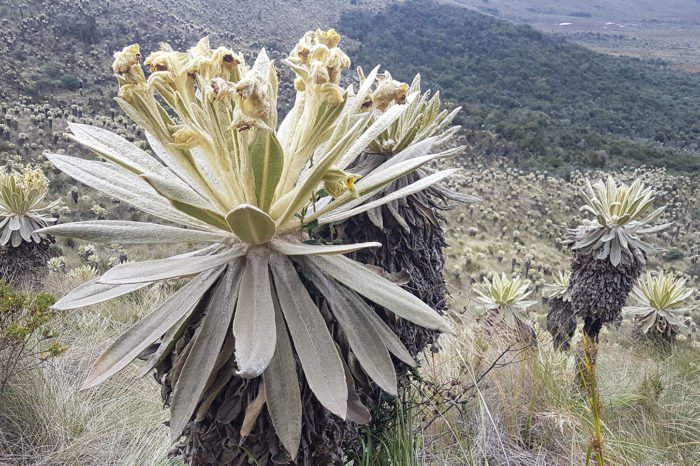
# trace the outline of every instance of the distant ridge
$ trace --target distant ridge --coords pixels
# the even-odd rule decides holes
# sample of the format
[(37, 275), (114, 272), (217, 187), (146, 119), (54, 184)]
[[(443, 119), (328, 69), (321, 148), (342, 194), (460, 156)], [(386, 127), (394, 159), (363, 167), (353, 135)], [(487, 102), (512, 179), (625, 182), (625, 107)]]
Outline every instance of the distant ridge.
[(391, 5), (382, 13), (349, 12), (341, 18), (341, 32), (363, 41), (355, 55), (360, 65), (382, 63), (396, 76), (405, 80), (420, 72), (428, 87), (441, 90), (445, 97), (466, 108), (463, 123), (473, 129), (494, 131), (506, 142), (516, 146), (502, 150), (529, 167), (568, 170), (572, 168), (650, 164), (677, 170), (700, 172), (700, 76), (672, 70), (662, 64), (645, 63), (638, 59), (620, 58), (599, 54), (537, 31), (528, 26), (516, 25), (461, 8), (424, 0), (410, 0)]

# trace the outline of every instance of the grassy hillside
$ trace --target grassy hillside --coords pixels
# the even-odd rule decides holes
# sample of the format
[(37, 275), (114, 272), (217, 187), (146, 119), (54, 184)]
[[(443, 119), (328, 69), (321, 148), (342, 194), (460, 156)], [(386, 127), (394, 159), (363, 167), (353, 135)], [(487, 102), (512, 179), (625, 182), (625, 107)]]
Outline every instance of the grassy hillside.
[(514, 147), (503, 150), (522, 165), (567, 171), (574, 167), (621, 166), (625, 164), (651, 164), (679, 171), (700, 172), (700, 124), (696, 116), (700, 113), (700, 76), (672, 71), (636, 60), (602, 55), (543, 34), (527, 26), (518, 26), (457, 7), (412, 0), (389, 8), (379, 15), (353, 11), (342, 16), (341, 31), (362, 41), (356, 55), (356, 62), (365, 66), (380, 62), (403, 80), (421, 72), (428, 86), (439, 90), (449, 99), (465, 107), (463, 122), (469, 129), (493, 131)]

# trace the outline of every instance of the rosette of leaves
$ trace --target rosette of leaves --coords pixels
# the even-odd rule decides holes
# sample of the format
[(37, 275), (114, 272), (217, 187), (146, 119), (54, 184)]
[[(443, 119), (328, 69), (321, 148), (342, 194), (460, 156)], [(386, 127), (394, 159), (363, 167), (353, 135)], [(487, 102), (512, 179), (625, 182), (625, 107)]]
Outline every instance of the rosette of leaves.
[(687, 279), (674, 277), (673, 275), (660, 272), (654, 276), (648, 272), (638, 280), (631, 293), (636, 305), (624, 307), (622, 312), (632, 317), (635, 324), (639, 331), (650, 338), (668, 342), (673, 341), (678, 334), (687, 333), (689, 328), (685, 321), (685, 315), (690, 309), (686, 302), (694, 292), (692, 288), (687, 286)]
[(670, 223), (654, 225), (666, 207), (653, 208), (654, 191), (637, 179), (630, 185), (618, 184), (611, 176), (592, 185), (587, 179), (583, 195), (585, 203), (581, 210), (594, 216), (592, 220), (584, 220), (581, 225), (568, 231), (566, 241), (573, 253), (570, 292), (573, 311), (576, 315), (584, 318), (584, 332), (591, 338), (596, 339), (603, 323), (619, 320), (622, 307), (635, 282), (640, 275), (648, 254), (655, 250), (651, 244), (642, 240), (639, 236), (660, 232), (670, 227)]
[(571, 298), (569, 289), (571, 273), (569, 272), (558, 271), (558, 273), (553, 275), (553, 283), (545, 285), (543, 294), (547, 299), (547, 303), (549, 307), (546, 321), (547, 329), (551, 333), (555, 347), (565, 351), (569, 349), (571, 339), (575, 333), (576, 327), (576, 317), (571, 307)]
[[(72, 138), (107, 161), (100, 162), (55, 154), (48, 156), (55, 166), (77, 180), (171, 224), (118, 221), (91, 221), (60, 225), (42, 231), (97, 242), (126, 244), (197, 242), (209, 246), (175, 257), (118, 265), (57, 301), (56, 309), (72, 309), (108, 300), (165, 280), (187, 277), (188, 283), (122, 335), (97, 360), (84, 385), (84, 389), (103, 383), (150, 347), (146, 371), (157, 367), (173, 392), (165, 393), (171, 408), (170, 430), (175, 441), (207, 417), (226, 416), (226, 426), (240, 435), (241, 443), (268, 419), (285, 450), (280, 450), (268, 431), (256, 433), (265, 442), (254, 445), (254, 454), (284, 462), (297, 459), (303, 427), (315, 413), (308, 413), (299, 386), (299, 372), (324, 410), (342, 419), (359, 419), (363, 410), (354, 392), (354, 377), (328, 327), (341, 326), (359, 368), (388, 394), (397, 394), (395, 369), (390, 354), (409, 364), (415, 364), (402, 343), (367, 304), (366, 299), (415, 324), (440, 331), (449, 331), (449, 324), (429, 306), (394, 283), (344, 255), (380, 243), (322, 244), (309, 238), (307, 226), (342, 221), (397, 198), (418, 192), (452, 174), (454, 170), (436, 172), (376, 201), (366, 202), (369, 195), (445, 154), (416, 154), (382, 164), (361, 178), (345, 170), (408, 108), (406, 104), (394, 105), (380, 115), (360, 110), (369, 89), (340, 88), (340, 74), (350, 61), (337, 46), (340, 38), (333, 30), (306, 33), (287, 61), (296, 74), (296, 103), (278, 127), (276, 105), (278, 83), (274, 64), (262, 50), (250, 69), (241, 56), (224, 48), (210, 49), (206, 39), (185, 53), (164, 45), (144, 61), (152, 73), (146, 78), (140, 65), (140, 48), (134, 44), (115, 54), (114, 70), (120, 85), (118, 104), (145, 132), (155, 156), (100, 128), (71, 124)], [(244, 456), (246, 445), (234, 444), (214, 459), (206, 452), (185, 451), (191, 464), (227, 463)], [(319, 291), (327, 304), (320, 309), (308, 290)], [(330, 196), (325, 188), (331, 182), (337, 190)], [(417, 97), (409, 94), (407, 104)]]
[[(534, 334), (527, 313), (527, 309), (537, 302), (525, 299), (533, 292), (529, 289), (529, 283), (519, 277), (509, 278), (505, 273), (495, 274), (492, 279), (485, 278), (483, 282), (473, 287), (476, 294), (476, 305), (486, 311), (485, 321), (487, 325), (493, 326), (497, 329), (501, 328), (506, 333), (514, 333), (519, 340), (530, 342), (534, 341)], [(506, 328), (502, 328), (501, 322), (505, 322)]]
[(58, 201), (41, 206), (47, 194), (49, 182), (40, 169), (27, 166), (18, 171), (8, 171), (0, 168), (0, 277), (10, 281), (14, 281), (44, 266), (49, 257), (48, 251), (51, 240), (44, 235), (35, 231), (57, 220), (50, 216), (50, 210), (60, 202)]
[(59, 200), (40, 208), (47, 194), (49, 182), (40, 169), (27, 166), (20, 171), (10, 172), (0, 169), (0, 246), (19, 247), (22, 242), (41, 243), (45, 236), (35, 231), (56, 221), (49, 213), (51, 208), (57, 205)]

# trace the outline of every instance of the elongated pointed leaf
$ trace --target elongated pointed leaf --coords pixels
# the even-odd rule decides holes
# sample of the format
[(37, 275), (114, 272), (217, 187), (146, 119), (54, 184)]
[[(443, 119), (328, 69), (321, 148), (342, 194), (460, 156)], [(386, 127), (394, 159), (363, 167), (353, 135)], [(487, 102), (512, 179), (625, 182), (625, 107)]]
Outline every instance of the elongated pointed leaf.
[(344, 419), (347, 412), (347, 386), (340, 356), (324, 320), (300, 279), (290, 260), (285, 256), (274, 254), (269, 259), (279, 302), (307, 381), (311, 389), (321, 404), (332, 413)]
[(241, 287), (236, 306), (236, 310), (233, 322), (233, 334), (235, 338), (235, 352), (239, 375), (244, 378), (253, 378), (262, 374), (274, 354), (276, 341), (275, 318), (270, 277), (268, 268), (269, 250), (258, 248), (246, 254), (246, 263), (241, 280)]
[(68, 237), (102, 243), (136, 244), (153, 243), (170, 243), (193, 242), (224, 243), (232, 240), (233, 236), (224, 232), (217, 232), (192, 229), (186, 229), (151, 223), (114, 220), (91, 221), (75, 222), (57, 225), (36, 231), (37, 233)]
[(216, 212), (211, 210), (198, 207), (171, 199), (170, 204), (178, 211), (183, 213), (192, 218), (200, 221), (209, 226), (226, 231), (229, 231), (229, 227), (224, 218)]
[(237, 244), (230, 247), (223, 252), (211, 255), (194, 257), (177, 257), (118, 265), (107, 272), (101, 277), (100, 282), (107, 284), (120, 284), (152, 282), (195, 275), (205, 271), (225, 264), (246, 253), (248, 246), (244, 244)]
[(417, 363), (410, 354), (405, 346), (394, 332), (363, 299), (353, 291), (347, 292), (347, 298), (352, 305), (356, 312), (364, 314), (367, 319), (371, 322), (380, 336), (383, 343), (389, 351), (400, 360), (411, 367), (416, 367)]
[(84, 184), (133, 206), (145, 212), (160, 218), (176, 223), (198, 227), (210, 227), (175, 210), (166, 199), (157, 193), (151, 186), (138, 176), (122, 168), (110, 163), (98, 162), (56, 154), (49, 154), (45, 156), (60, 170), (76, 180)]
[(361, 264), (343, 256), (308, 256), (308, 259), (325, 273), (360, 294), (405, 319), (429, 329), (435, 329), (445, 332), (452, 332), (450, 325), (436, 312), (418, 298), (382, 277), (367, 269)]
[(264, 211), (268, 211), (272, 202), (274, 193), (281, 176), (284, 164), (284, 154), (281, 146), (274, 133), (275, 132), (260, 129), (254, 141), (249, 148), (249, 152), (255, 180), (255, 189), (258, 207)]
[(146, 152), (124, 138), (110, 131), (99, 127), (68, 122), (68, 127), (72, 133), (71, 138), (100, 156), (138, 175), (149, 172), (165, 176), (171, 171)]
[(268, 214), (256, 207), (248, 204), (243, 204), (232, 210), (226, 215), (226, 221), (233, 232), (243, 241), (250, 244), (259, 245), (269, 242), (274, 236), (275, 232), (275, 223)]
[(274, 250), (286, 255), (292, 256), (299, 255), (312, 255), (335, 254), (345, 254), (371, 247), (381, 247), (381, 243), (375, 242), (370, 242), (353, 244), (335, 245), (316, 245), (300, 243), (295, 243), (276, 239), (270, 242), (270, 247)]
[(94, 279), (79, 286), (57, 301), (52, 307), (54, 310), (69, 310), (96, 304), (113, 299), (117, 297), (125, 295), (150, 285), (153, 282), (145, 282), (134, 284), (118, 285), (98, 283), (98, 279)]
[(173, 441), (177, 441), (190, 420), (199, 402), (207, 382), (214, 368), (225, 338), (230, 327), (235, 302), (239, 287), (240, 269), (232, 266), (228, 267), (213, 291), (203, 319), (195, 334), (191, 349), (174, 388), (171, 404), (171, 417), (170, 421), (171, 437)]
[(204, 198), (198, 193), (175, 177), (167, 178), (152, 174), (145, 174), (140, 176), (157, 191), (157, 192), (171, 201), (192, 206), (198, 209), (211, 211), (216, 213), (216, 207), (208, 200)]
[(346, 335), (351, 348), (364, 370), (380, 388), (392, 395), (397, 395), (397, 383), (395, 370), (387, 349), (384, 345), (378, 332), (364, 314), (353, 309), (345, 288), (329, 279), (310, 262), (307, 268), (314, 276), (313, 283), (326, 298), (333, 313), (338, 320)]
[(356, 200), (351, 193), (347, 192), (305, 217), (305, 221), (310, 222), (325, 214), (339, 210), (348, 210), (364, 203), (377, 194), (378, 190), (392, 182), (414, 171), (438, 157), (438, 154), (431, 154), (402, 162), (390, 168), (379, 171), (374, 171), (356, 183), (355, 186), (360, 196)]
[(165, 333), (188, 313), (192, 311), (203, 296), (219, 277), (222, 269), (204, 272), (177, 291), (155, 310), (137, 322), (115, 340), (98, 358), (95, 362), (81, 389), (91, 388), (105, 381), (121, 370), (134, 360), (137, 356)]
[(420, 179), (388, 195), (376, 200), (351, 209), (340, 212), (332, 213), (323, 216), (318, 220), (322, 224), (340, 222), (359, 214), (396, 200), (401, 199), (426, 189), (434, 184), (439, 182), (455, 173), (459, 169), (448, 169), (433, 174)]
[(275, 352), (267, 368), (263, 374), (263, 381), (265, 388), (268, 409), (276, 434), (292, 459), (296, 458), (300, 442), (302, 421), (302, 409), (301, 396), (293, 351), (286, 326), (278, 302), (275, 302), (275, 313), (277, 342)]

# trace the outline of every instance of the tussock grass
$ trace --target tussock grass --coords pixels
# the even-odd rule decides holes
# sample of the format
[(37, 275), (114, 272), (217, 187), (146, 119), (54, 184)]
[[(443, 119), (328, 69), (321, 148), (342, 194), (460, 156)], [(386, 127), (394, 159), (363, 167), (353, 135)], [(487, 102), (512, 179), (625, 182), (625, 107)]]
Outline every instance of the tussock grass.
[[(149, 377), (139, 380), (133, 380), (138, 368), (131, 367), (98, 389), (83, 391), (79, 389), (92, 363), (99, 353), (140, 314), (162, 298), (160, 291), (150, 291), (84, 311), (70, 312), (57, 323), (62, 339), (71, 348), (65, 355), (17, 380), (0, 397), (0, 464), (35, 465), (168, 465), (181, 464), (166, 458), (170, 445), (168, 429), (162, 425), (167, 419), (167, 411), (162, 409), (157, 384)], [(72, 284), (56, 280), (47, 284), (57, 291)]]

